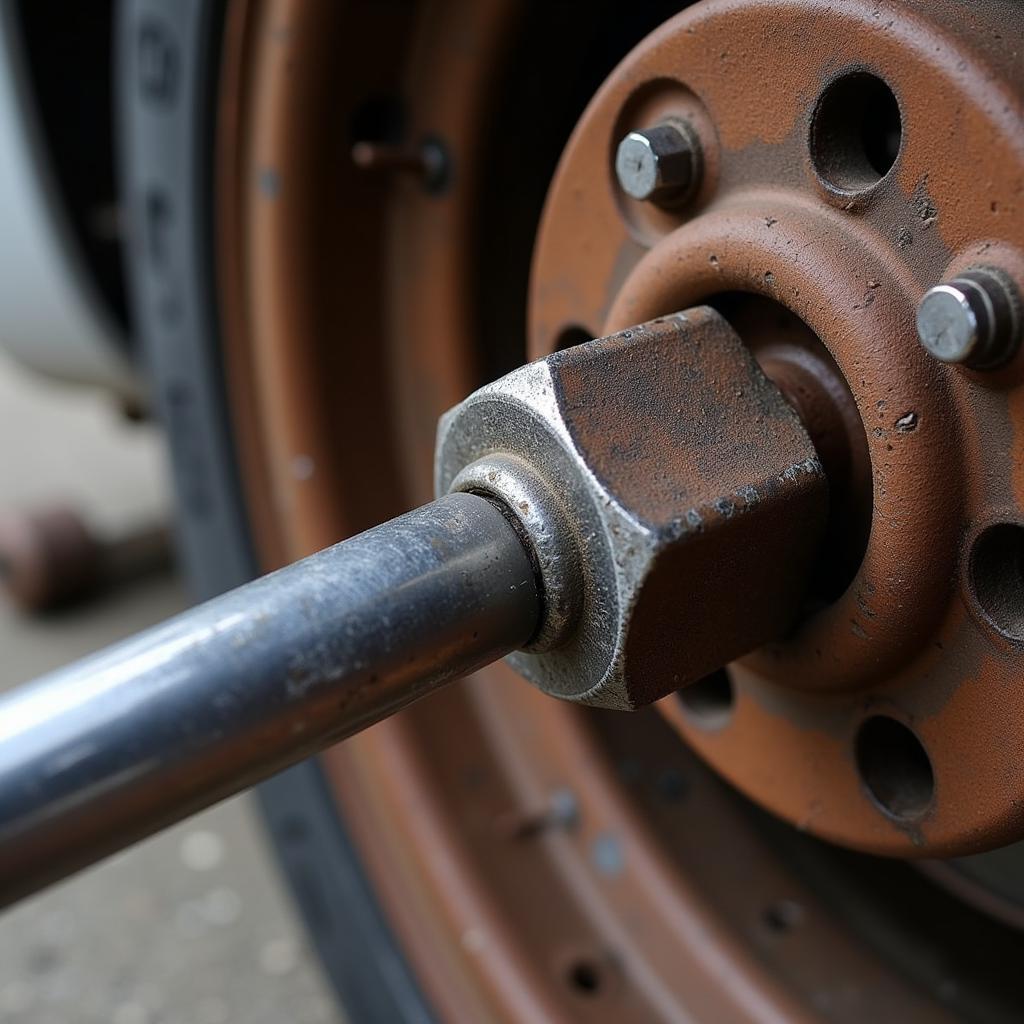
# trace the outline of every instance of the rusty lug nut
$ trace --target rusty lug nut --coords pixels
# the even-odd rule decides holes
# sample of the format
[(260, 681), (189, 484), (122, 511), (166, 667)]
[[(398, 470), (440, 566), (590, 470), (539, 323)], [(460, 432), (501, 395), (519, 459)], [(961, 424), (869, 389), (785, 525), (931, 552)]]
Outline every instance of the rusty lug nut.
[(630, 710), (653, 702), (789, 631), (803, 608), (806, 580), (815, 563), (827, 516), (828, 485), (814, 445), (791, 405), (758, 366), (742, 339), (715, 310), (698, 306), (532, 362), (480, 389), (441, 418), (436, 453), (436, 490), (485, 494), (498, 501), (529, 539), (543, 598), (542, 617), (529, 643), (508, 658), (519, 673), (549, 694), (593, 706)]
[(1017, 288), (1004, 272), (988, 267), (976, 267), (929, 289), (919, 303), (916, 319), (918, 335), (922, 345), (935, 358), (944, 362), (964, 365), (976, 369), (990, 369), (1008, 362), (1020, 344), (1020, 301)]
[(695, 189), (700, 176), (701, 156), (699, 141), (689, 126), (683, 121), (671, 121), (646, 129), (629, 132), (619, 144), (616, 156), (615, 169), (618, 182), (623, 191), (636, 200), (653, 202), (678, 201), (686, 197)]

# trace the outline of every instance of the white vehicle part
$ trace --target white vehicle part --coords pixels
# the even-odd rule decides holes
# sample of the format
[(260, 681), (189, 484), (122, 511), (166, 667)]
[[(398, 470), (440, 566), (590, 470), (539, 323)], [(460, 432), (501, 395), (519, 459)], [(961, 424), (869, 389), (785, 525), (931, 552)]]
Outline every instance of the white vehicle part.
[(107, 387), (127, 397), (137, 397), (140, 387), (114, 321), (89, 274), (61, 206), (30, 93), (19, 29), (12, 4), (0, 4), (0, 247), (0, 346), (34, 369), (62, 379)]

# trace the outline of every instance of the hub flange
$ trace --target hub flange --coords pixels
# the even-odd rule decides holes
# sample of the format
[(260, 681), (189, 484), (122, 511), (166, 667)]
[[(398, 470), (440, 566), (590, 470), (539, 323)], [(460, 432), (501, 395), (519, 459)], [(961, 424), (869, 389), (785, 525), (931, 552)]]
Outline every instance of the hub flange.
[[(839, 389), (827, 375), (779, 373), (776, 381), (798, 406), (808, 400), (826, 409), (847, 475), (844, 507), (864, 509), (864, 530), (854, 544), (857, 514), (833, 536), (835, 557), (854, 555), (845, 587), (827, 594), (790, 637), (744, 659), (687, 696), (662, 703), (667, 718), (714, 767), (771, 811), (820, 836), (872, 852), (907, 856), (960, 854), (1024, 836), (1024, 721), (1017, 711), (1023, 700), (1024, 582), (1014, 560), (1024, 531), (1024, 480), (1015, 451), (1024, 413), (1021, 360), (983, 371), (939, 363), (922, 348), (915, 325), (916, 306), (927, 289), (981, 264), (1019, 283), (1024, 277), (1024, 213), (1017, 186), (1024, 174), (1022, 58), (997, 42), (1008, 31), (1024, 31), (1024, 12), (997, 2), (972, 5), (970, 26), (957, 4), (791, 3), (698, 4), (646, 39), (607, 81), (576, 128), (550, 192), (533, 267), (531, 355), (549, 352), (575, 327), (605, 333), (703, 301), (728, 312), (746, 295), (797, 320), (838, 371)], [(627, 134), (664, 122), (685, 123), (698, 141), (704, 170), (697, 190), (680, 206), (637, 201), (623, 190), (615, 172), (615, 153)], [(755, 354), (768, 355), (760, 340), (747, 337)]]

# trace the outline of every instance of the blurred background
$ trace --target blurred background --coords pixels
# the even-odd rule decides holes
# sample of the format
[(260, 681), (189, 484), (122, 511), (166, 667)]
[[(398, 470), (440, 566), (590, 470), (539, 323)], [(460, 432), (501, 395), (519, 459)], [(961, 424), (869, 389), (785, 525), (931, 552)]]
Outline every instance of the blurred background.
[[(339, 1020), (266, 847), (262, 826), (245, 795), (215, 808), (5, 912), (0, 913), (0, 1023), (15, 1024), (277, 1024), (288, 1020), (322, 1024)], [(18, 525), (26, 512), (63, 507), (74, 511), (100, 540), (114, 540), (166, 521), (171, 506), (163, 440), (153, 424), (132, 421), (107, 395), (54, 383), (0, 355), (0, 516)], [(8, 593), (0, 591), (0, 689), (9, 688), (174, 613), (186, 603), (185, 587), (169, 565), (57, 609), (32, 614), (18, 606)]]

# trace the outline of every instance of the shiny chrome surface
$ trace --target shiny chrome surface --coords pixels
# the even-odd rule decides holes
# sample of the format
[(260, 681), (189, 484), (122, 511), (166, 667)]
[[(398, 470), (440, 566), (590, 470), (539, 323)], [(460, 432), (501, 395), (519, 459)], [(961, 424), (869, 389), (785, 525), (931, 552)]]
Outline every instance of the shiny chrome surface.
[(536, 629), (540, 604), (532, 565), (518, 535), (494, 504), (476, 495), (456, 494), (434, 502), (222, 596), (13, 693), (0, 703), (0, 904), (22, 896), (376, 722), (446, 682), (471, 671), (526, 643)]

